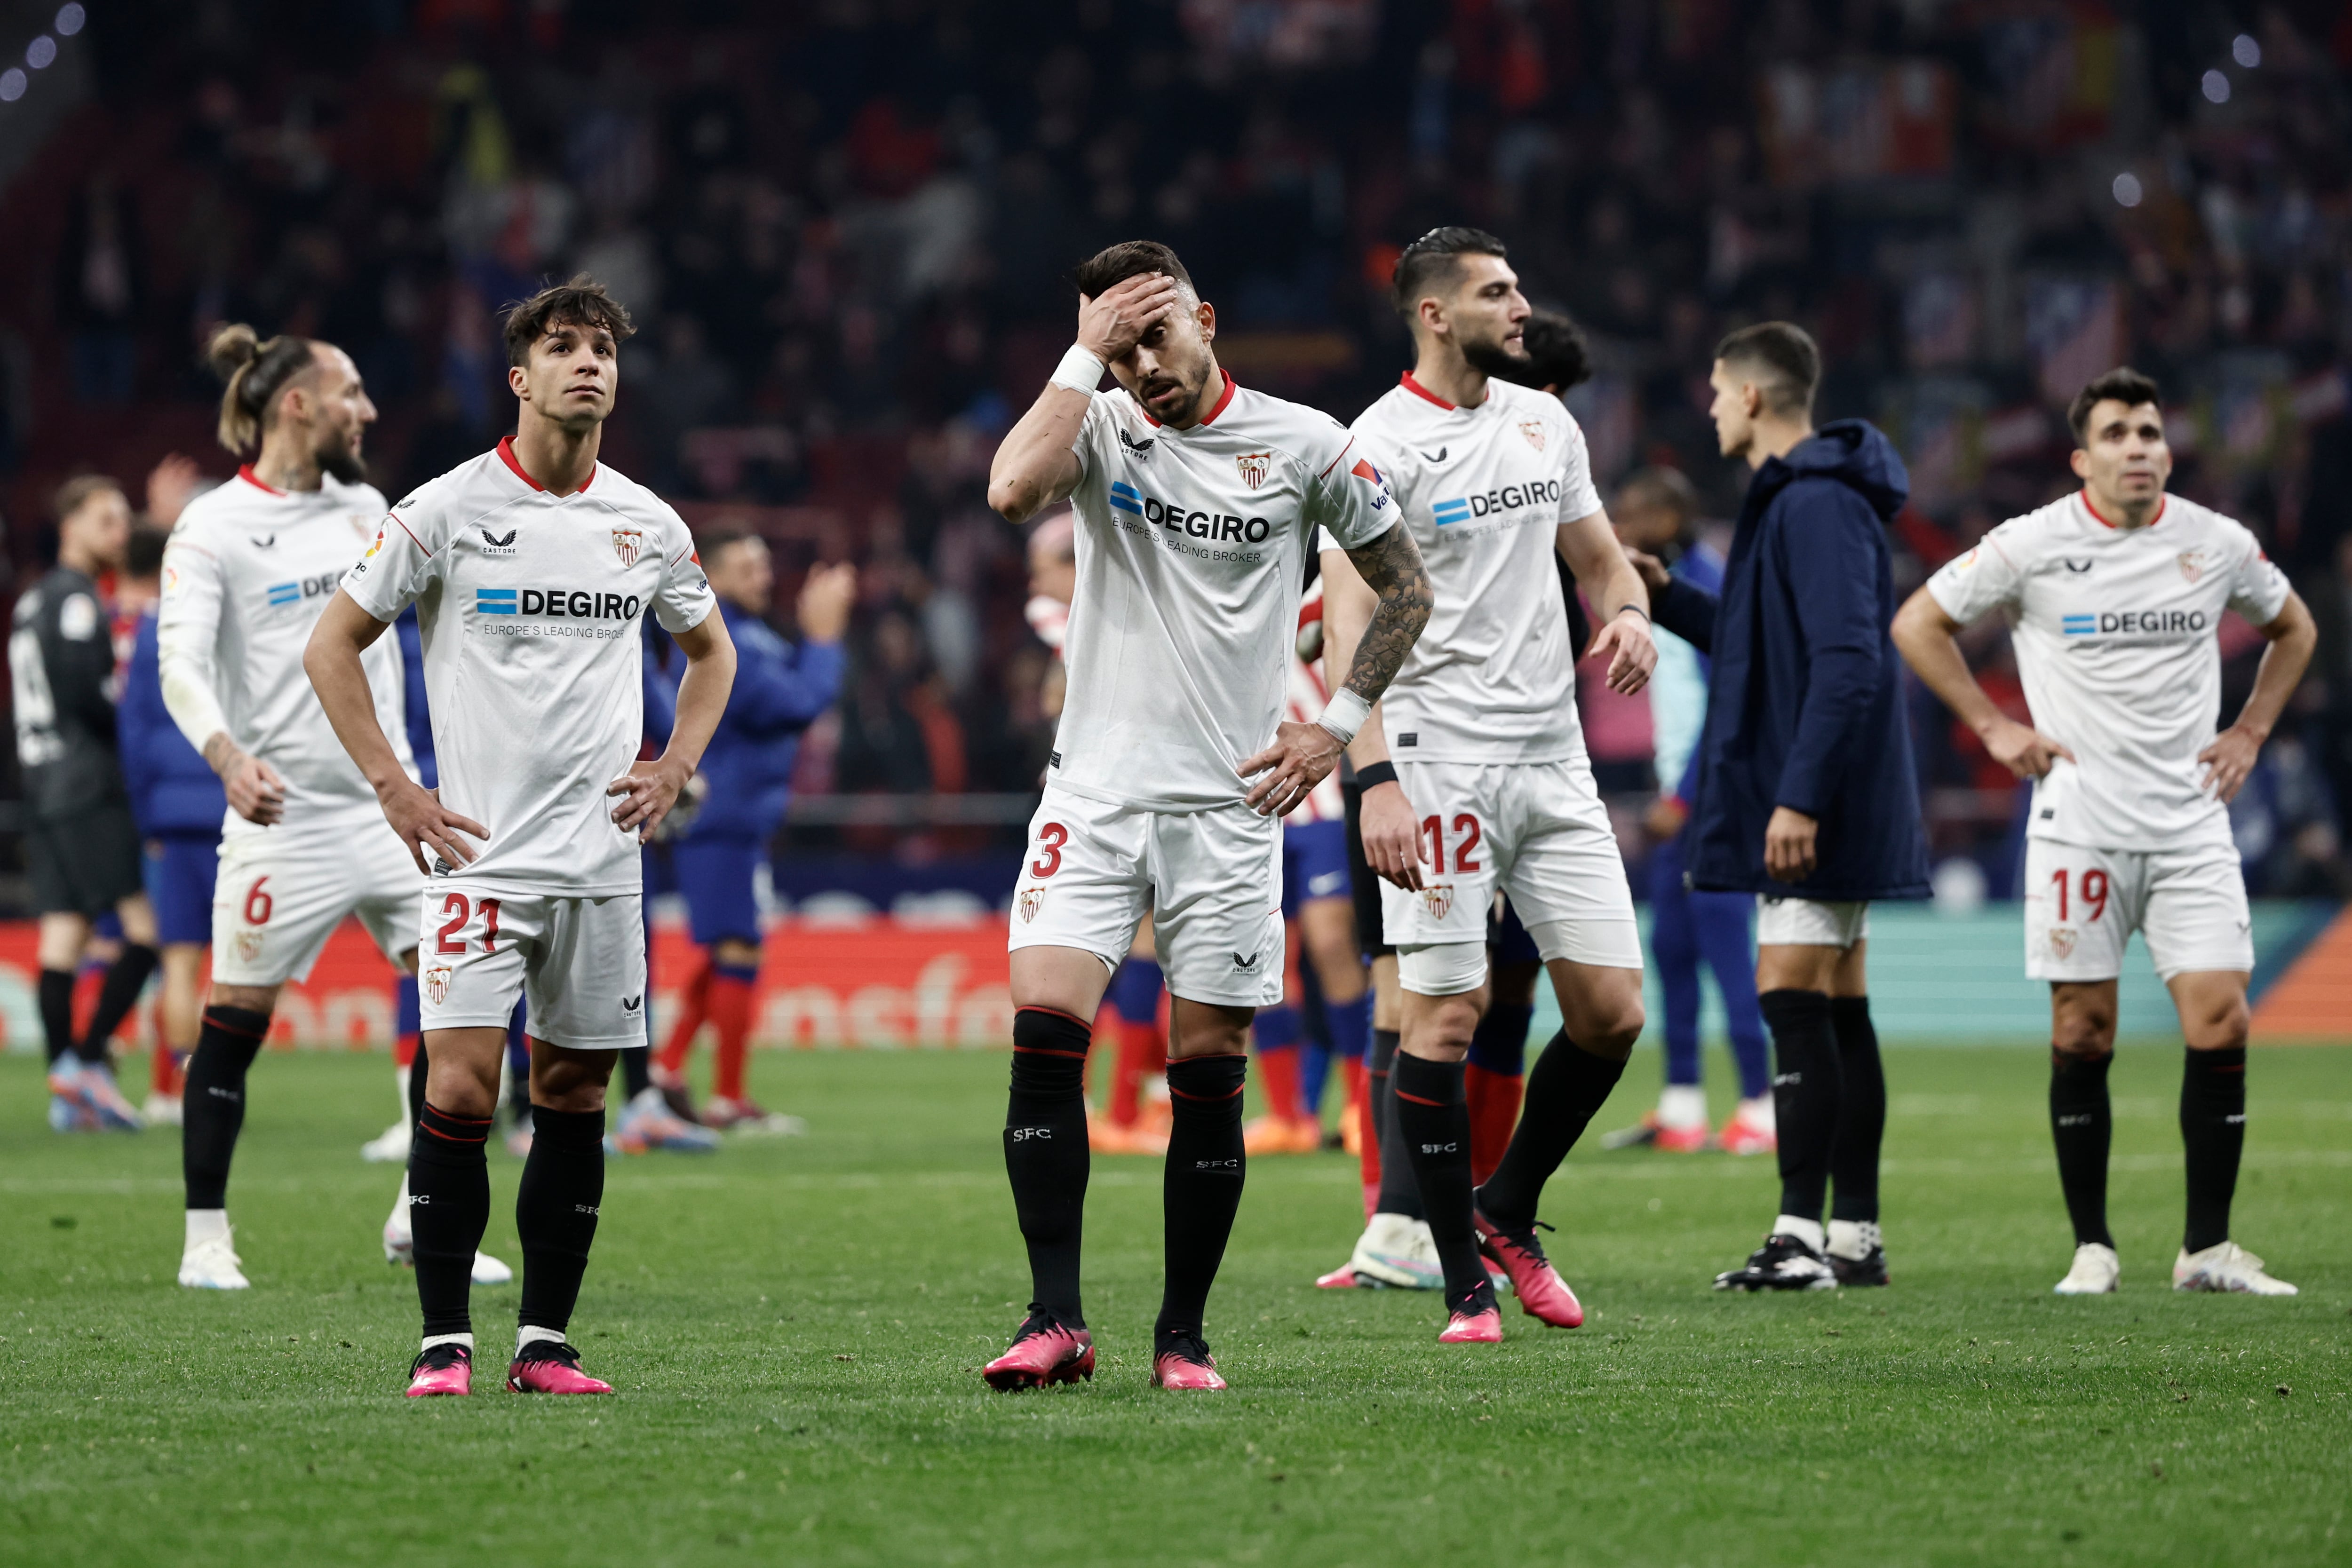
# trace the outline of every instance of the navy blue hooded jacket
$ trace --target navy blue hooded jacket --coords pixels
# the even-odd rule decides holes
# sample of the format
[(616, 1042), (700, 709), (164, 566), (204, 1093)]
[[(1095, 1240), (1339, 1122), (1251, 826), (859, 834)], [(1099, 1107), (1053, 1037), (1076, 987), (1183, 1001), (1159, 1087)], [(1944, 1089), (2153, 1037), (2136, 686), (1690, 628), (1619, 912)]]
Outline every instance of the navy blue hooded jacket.
[[(790, 643), (759, 617), (721, 599), (719, 603), (739, 660), (725, 713), (699, 764), (709, 792), (685, 839), (689, 841), (732, 838), (763, 840), (775, 831), (783, 815), (793, 764), (803, 733), (837, 700), (843, 682), (845, 654), (839, 643)], [(671, 700), (686, 666), (678, 658)]]
[[(1890, 441), (1866, 421), (1833, 422), (1755, 473), (1738, 521), (1719, 601), (1680, 580), (1660, 596), (1657, 621), (1711, 654), (1710, 692), (1689, 829), (1688, 872), (1694, 887), (1837, 901), (1925, 897), (1930, 889), (1913, 757), (1890, 626), (1895, 607), (1885, 526), (1908, 498), (1907, 472)], [(1764, 870), (1764, 831), (1775, 809), (1785, 805), (1818, 821), (1816, 871), (1800, 883), (1778, 882)]]
[(184, 737), (165, 709), (160, 680), (157, 613), (152, 608), (142, 614), (116, 713), (121, 767), (134, 818), (142, 835), (219, 835), (226, 810), (224, 785), (197, 751)]

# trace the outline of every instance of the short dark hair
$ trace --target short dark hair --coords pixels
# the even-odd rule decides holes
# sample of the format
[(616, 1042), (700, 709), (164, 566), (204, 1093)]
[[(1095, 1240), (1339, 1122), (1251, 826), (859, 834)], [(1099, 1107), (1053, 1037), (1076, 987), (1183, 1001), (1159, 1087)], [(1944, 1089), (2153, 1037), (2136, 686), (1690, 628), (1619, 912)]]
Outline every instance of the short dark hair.
[(1076, 268), (1073, 280), (1079, 294), (1089, 298), (1099, 298), (1105, 291), (1132, 277), (1157, 273), (1172, 278), (1183, 291), (1198, 295), (1190, 274), (1171, 246), (1154, 240), (1131, 240), (1112, 245), (1088, 258)]
[(1621, 508), (1641, 504), (1656, 505), (1675, 513), (1685, 524), (1700, 513), (1700, 500), (1693, 482), (1680, 470), (1672, 466), (1654, 465), (1637, 470), (1622, 481), (1617, 493)]
[(1523, 326), (1523, 344), (1529, 361), (1525, 384), (1554, 388), (1563, 392), (1592, 377), (1588, 340), (1581, 328), (1566, 314), (1538, 309), (1531, 314)]
[(696, 554), (706, 566), (716, 562), (720, 554), (730, 547), (761, 537), (732, 524), (722, 524), (695, 534)]
[(128, 578), (142, 580), (155, 578), (160, 575), (165, 549), (171, 536), (171, 530), (145, 523), (135, 524), (128, 540), (124, 570)]
[(1716, 349), (1716, 361), (1762, 368), (1768, 373), (1759, 379), (1767, 408), (1778, 415), (1801, 415), (1810, 412), (1822, 373), (1822, 355), (1814, 340), (1800, 327), (1789, 322), (1769, 321), (1738, 329), (1722, 339)]
[(61, 524), (79, 510), (95, 497), (109, 493), (128, 496), (121, 485), (113, 476), (86, 473), (70, 478), (62, 484), (55, 494), (53, 503), (55, 519)]
[(551, 285), (509, 307), (504, 319), (504, 339), (510, 367), (526, 364), (531, 346), (558, 325), (606, 329), (617, 344), (634, 335), (635, 328), (627, 309), (588, 273), (579, 273), (562, 285)]
[(1409, 320), (1415, 316), (1419, 299), (1442, 284), (1450, 287), (1457, 281), (1462, 256), (1478, 254), (1507, 259), (1507, 248), (1498, 237), (1483, 230), (1450, 225), (1433, 229), (1405, 246), (1399, 254), (1392, 274), (1391, 293), (1396, 308)]
[(2126, 365), (2106, 371), (2087, 383), (2073, 401), (2067, 417), (2078, 444), (2084, 441), (2092, 411), (2101, 401), (2118, 401), (2129, 408), (2149, 403), (2162, 408), (2159, 385), (2150, 377)]

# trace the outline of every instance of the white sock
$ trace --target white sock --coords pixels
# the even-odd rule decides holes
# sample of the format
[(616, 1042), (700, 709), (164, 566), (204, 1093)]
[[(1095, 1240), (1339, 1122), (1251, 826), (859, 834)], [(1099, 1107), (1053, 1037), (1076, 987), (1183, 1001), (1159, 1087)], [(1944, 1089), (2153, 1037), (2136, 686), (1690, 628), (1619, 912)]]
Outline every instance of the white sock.
[(1828, 1224), (1826, 1251), (1853, 1261), (1865, 1259), (1873, 1249), (1882, 1244), (1882, 1234), (1877, 1222), (1832, 1219)]
[(1804, 1241), (1816, 1251), (1821, 1250), (1825, 1241), (1822, 1221), (1781, 1214), (1776, 1219), (1772, 1228), (1773, 1233), (1790, 1236)]
[(1744, 1098), (1738, 1103), (1738, 1115), (1749, 1125), (1761, 1131), (1777, 1134), (1777, 1124), (1775, 1103), (1772, 1095), (1769, 1092), (1751, 1098)]
[(470, 1333), (463, 1333), (424, 1337), (420, 1349), (428, 1350), (439, 1344), (448, 1343), (459, 1345), (471, 1354), (475, 1347), (474, 1335)]
[(228, 1240), (230, 1230), (225, 1209), (187, 1209), (185, 1213), (185, 1246), (191, 1249), (200, 1243), (214, 1240)]
[(408, 1217), (409, 1197), (408, 1177), (404, 1173), (394, 1208), (386, 1223), (387, 1229), (394, 1229), (402, 1233), (408, 1233), (411, 1228)]
[(1662, 1128), (1672, 1130), (1704, 1128), (1707, 1125), (1707, 1108), (1703, 1086), (1669, 1083), (1664, 1087), (1658, 1103), (1658, 1121)]
[(523, 1325), (519, 1329), (517, 1343), (517, 1358), (520, 1356), (522, 1351), (534, 1343), (545, 1341), (560, 1343), (566, 1343), (563, 1332), (535, 1325)]

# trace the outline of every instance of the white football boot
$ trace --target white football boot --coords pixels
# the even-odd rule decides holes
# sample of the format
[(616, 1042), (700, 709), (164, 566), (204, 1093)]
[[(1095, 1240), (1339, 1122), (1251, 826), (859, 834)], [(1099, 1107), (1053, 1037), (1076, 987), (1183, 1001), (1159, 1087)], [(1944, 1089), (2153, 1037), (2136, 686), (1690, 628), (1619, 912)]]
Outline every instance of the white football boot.
[(1349, 1265), (1355, 1272), (1395, 1288), (1421, 1290), (1443, 1289), (1444, 1274), (1427, 1223), (1391, 1213), (1374, 1214), (1353, 1250)]
[(233, 1249), (231, 1229), (222, 1210), (186, 1211), (186, 1238), (177, 1280), (181, 1287), (230, 1291), (249, 1289), (249, 1282), (241, 1271), (239, 1259)]
[(2172, 1272), (2176, 1291), (2243, 1293), (2270, 1296), (2297, 1296), (2298, 1287), (2266, 1274), (2263, 1260), (2229, 1239), (2193, 1254), (2184, 1249), (2178, 1257)]
[(2078, 1246), (2069, 1272), (2053, 1287), (2053, 1293), (2063, 1295), (2095, 1295), (2116, 1293), (2121, 1270), (2118, 1255), (2113, 1248), (2101, 1243), (2085, 1243)]

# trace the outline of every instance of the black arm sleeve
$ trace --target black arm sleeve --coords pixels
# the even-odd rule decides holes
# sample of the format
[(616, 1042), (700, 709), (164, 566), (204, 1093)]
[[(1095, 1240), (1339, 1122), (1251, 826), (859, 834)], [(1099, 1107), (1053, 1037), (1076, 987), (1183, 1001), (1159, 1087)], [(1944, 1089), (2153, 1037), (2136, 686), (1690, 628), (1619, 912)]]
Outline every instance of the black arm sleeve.
[(1653, 599), (1652, 612), (1655, 623), (1686, 641), (1702, 653), (1711, 654), (1713, 633), (1720, 601), (1717, 596), (1675, 577)]

